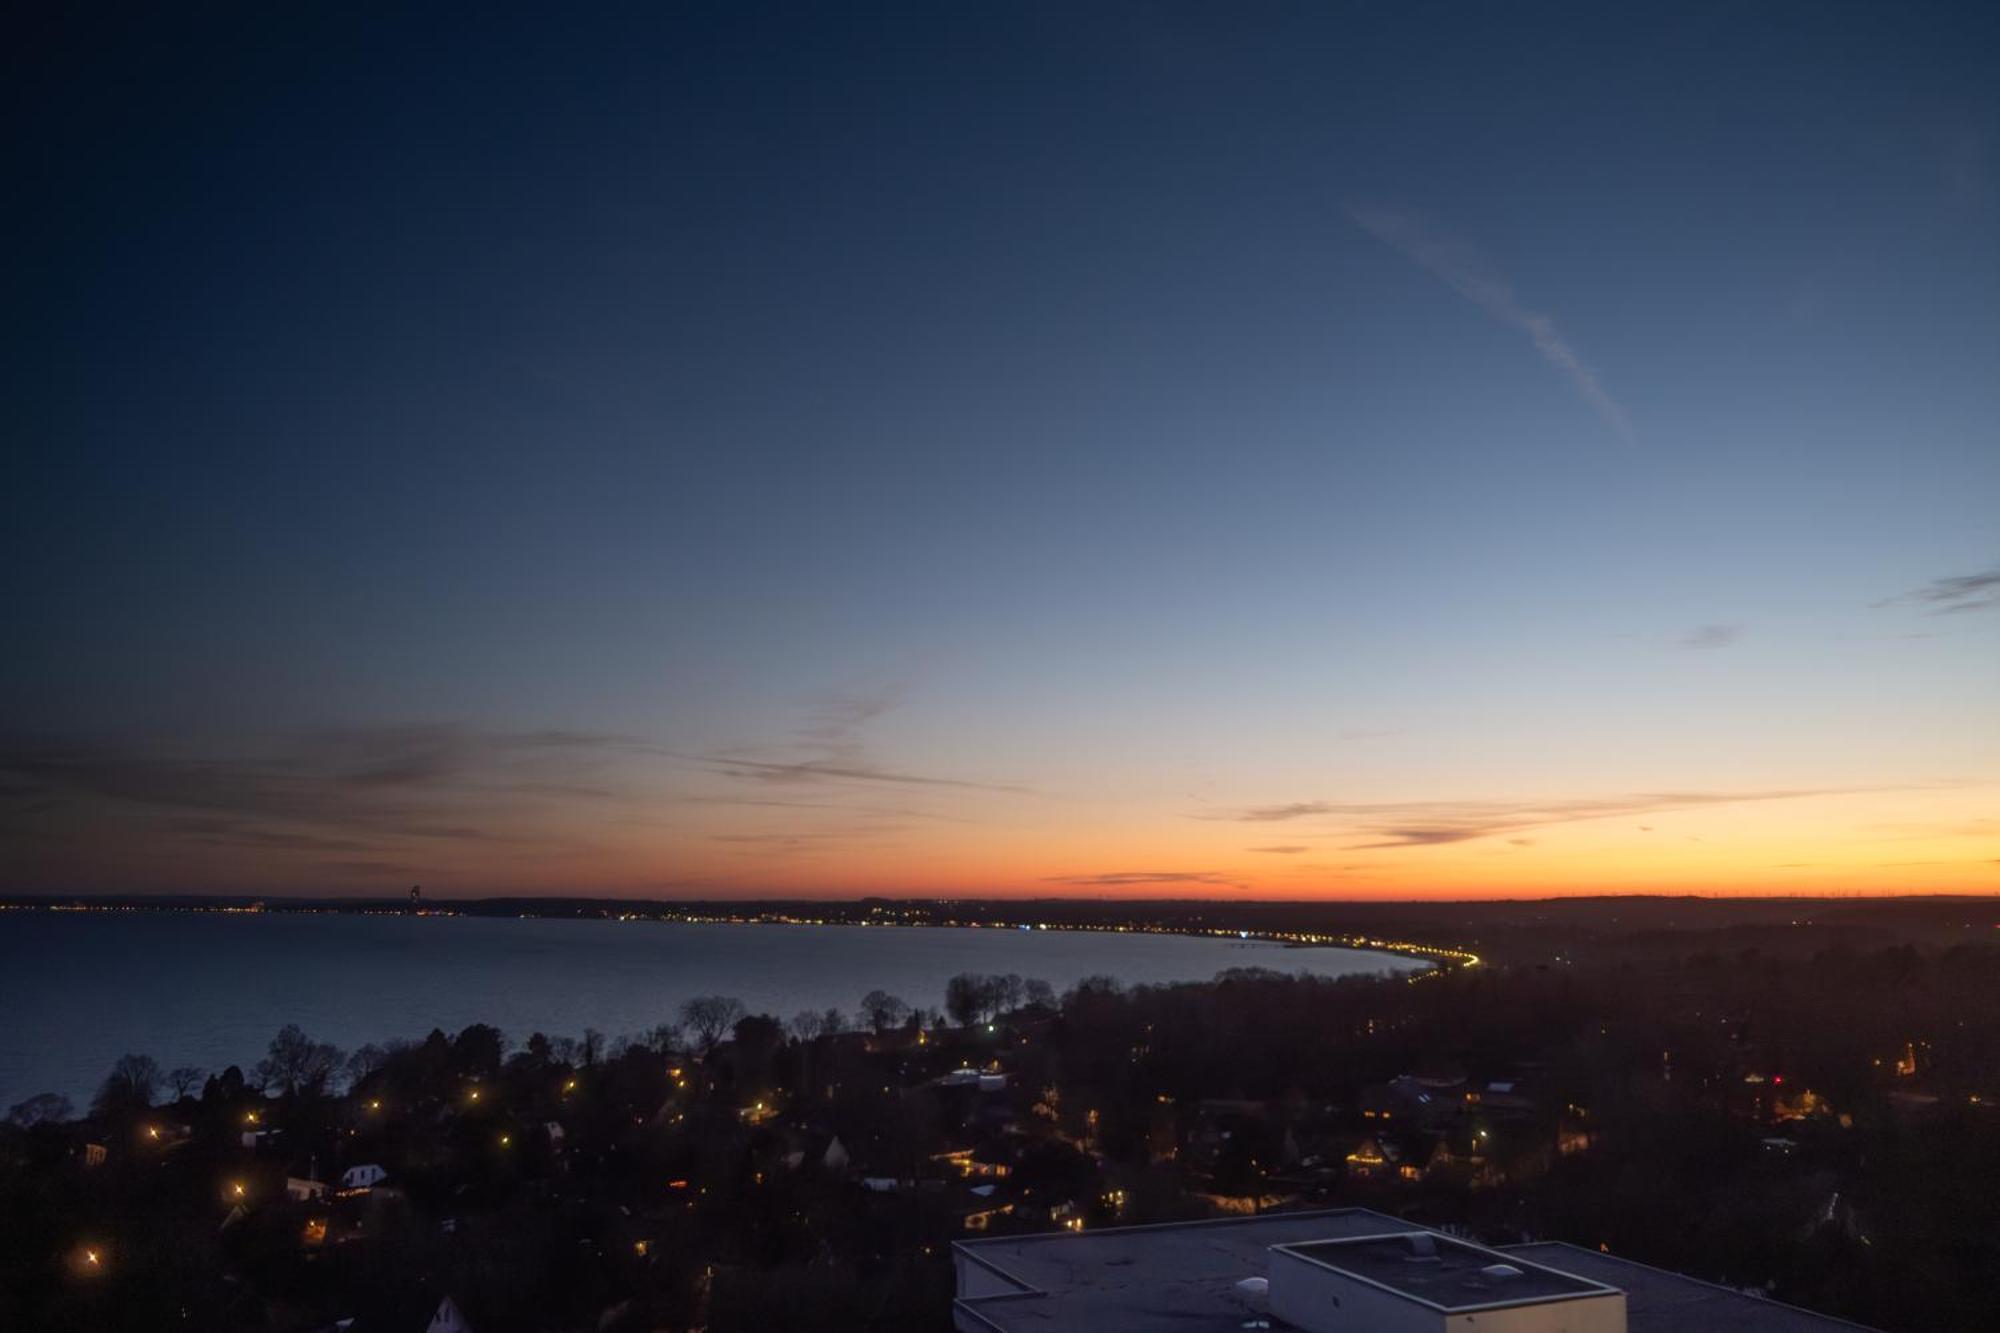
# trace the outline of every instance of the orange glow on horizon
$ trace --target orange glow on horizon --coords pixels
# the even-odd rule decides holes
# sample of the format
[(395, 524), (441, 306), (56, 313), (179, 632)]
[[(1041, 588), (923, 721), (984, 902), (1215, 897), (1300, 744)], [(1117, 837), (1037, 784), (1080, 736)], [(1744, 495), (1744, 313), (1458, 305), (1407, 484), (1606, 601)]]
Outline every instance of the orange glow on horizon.
[[(523, 822), (510, 839), (425, 840), (420, 849), (425, 902), (489, 896), (622, 897), (667, 900), (962, 898), (1433, 900), (1631, 895), (1780, 896), (2000, 894), (2000, 784), (1916, 782), (1867, 790), (1771, 781), (1734, 788), (1633, 796), (1640, 783), (1621, 784), (1610, 794), (1553, 799), (1541, 792), (1279, 802), (1265, 784), (1230, 801), (1160, 789), (1148, 795), (1099, 799), (947, 788), (904, 794), (890, 811), (875, 788), (829, 783), (805, 801), (712, 789), (685, 803), (663, 797), (657, 820), (617, 822), (596, 805), (556, 807)], [(107, 892), (138, 883), (170, 891), (402, 898), (409, 884), (372, 878), (327, 883), (314, 859), (242, 850), (219, 863), (210, 847), (198, 859), (112, 866)], [(132, 856), (159, 850), (134, 841)], [(182, 872), (162, 882), (160, 866)]]

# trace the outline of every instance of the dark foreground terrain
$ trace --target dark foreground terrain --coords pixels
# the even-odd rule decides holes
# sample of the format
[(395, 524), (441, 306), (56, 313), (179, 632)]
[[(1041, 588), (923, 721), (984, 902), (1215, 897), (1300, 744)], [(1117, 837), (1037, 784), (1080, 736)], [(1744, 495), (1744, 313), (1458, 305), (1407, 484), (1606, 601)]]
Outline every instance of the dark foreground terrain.
[(1484, 959), (1413, 979), (1314, 981), (1249, 970), (1198, 985), (1127, 990), (1106, 979), (1061, 995), (1022, 977), (961, 977), (939, 998), (859, 994), (855, 1014), (751, 1015), (723, 996), (693, 1002), (646, 1034), (555, 1037), (474, 1027), (409, 1045), (341, 1052), (287, 1028), (253, 1070), (160, 1070), (140, 1052), (120, 1062), (88, 1109), (41, 1097), (14, 1106), (0, 1136), (0, 1328), (61, 1329), (422, 1329), (447, 1296), (476, 1330), (947, 1328), (951, 1242), (960, 1237), (1353, 1203), (1497, 1241), (1565, 1239), (1895, 1330), (1988, 1328), (2000, 1267), (2000, 917), (1990, 900), (1751, 903), (1667, 900), (1445, 905), (1101, 904), (809, 905), (812, 914), (945, 912), (958, 921), (1034, 916), (1051, 924), (1353, 933), (1469, 949)]

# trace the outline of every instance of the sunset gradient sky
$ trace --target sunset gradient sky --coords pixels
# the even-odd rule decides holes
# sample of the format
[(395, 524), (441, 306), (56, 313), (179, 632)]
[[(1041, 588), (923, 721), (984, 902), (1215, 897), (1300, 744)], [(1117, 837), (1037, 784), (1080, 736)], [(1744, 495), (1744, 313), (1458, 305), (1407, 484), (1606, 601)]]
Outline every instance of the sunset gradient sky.
[(0, 655), (0, 890), (739, 895), (1507, 896), (1605, 892), (2000, 892), (2000, 8), (1821, 4), (1628, 6), (705, 6), (424, 12), (366, 20), (338, 6), (173, 10), (123, 28), (60, 13), (7, 52), (4, 563), (7, 648)]

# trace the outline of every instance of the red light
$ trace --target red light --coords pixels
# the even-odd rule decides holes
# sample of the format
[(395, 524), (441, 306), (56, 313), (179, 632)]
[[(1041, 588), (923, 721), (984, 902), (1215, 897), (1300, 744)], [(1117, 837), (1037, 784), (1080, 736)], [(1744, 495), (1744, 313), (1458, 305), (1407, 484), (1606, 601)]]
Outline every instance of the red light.
[(1775, 1075), (1773, 1079), (1774, 1084), (1780, 1085), (1784, 1082), (1783, 1075)]

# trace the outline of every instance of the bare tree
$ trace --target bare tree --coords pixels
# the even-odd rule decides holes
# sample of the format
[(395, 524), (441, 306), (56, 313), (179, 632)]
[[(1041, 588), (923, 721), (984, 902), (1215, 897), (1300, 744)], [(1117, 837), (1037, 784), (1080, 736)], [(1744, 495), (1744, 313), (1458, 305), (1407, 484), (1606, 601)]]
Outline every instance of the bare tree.
[(275, 1089), (286, 1096), (307, 1095), (317, 1096), (325, 1091), (342, 1062), (344, 1055), (332, 1044), (315, 1042), (296, 1024), (286, 1024), (271, 1041), (266, 1058), (257, 1064), (253, 1074), (267, 1090)]
[(870, 1027), (879, 1034), (900, 1025), (909, 1012), (909, 1006), (901, 998), (876, 988), (870, 992), (861, 1000), (861, 1012)]
[(1025, 1002), (1031, 1006), (1052, 1009), (1056, 1006), (1056, 996), (1053, 986), (1047, 980), (1032, 978), (1026, 981), (1024, 987)]
[(984, 977), (970, 972), (954, 975), (947, 983), (945, 1006), (953, 1021), (962, 1027), (969, 1027), (980, 1018), (983, 1006)]
[(128, 1054), (119, 1058), (101, 1086), (93, 1104), (94, 1113), (106, 1116), (115, 1116), (149, 1108), (159, 1088), (161, 1077), (159, 1066), (149, 1055)]
[(679, 1017), (698, 1046), (703, 1059), (708, 1058), (737, 1021), (745, 1015), (745, 1008), (739, 1000), (721, 995), (691, 998), (682, 1005)]
[(1065, 1008), (1080, 998), (1117, 995), (1123, 992), (1123, 983), (1115, 977), (1103, 974), (1093, 974), (1078, 981), (1064, 996)]
[(498, 1072), (505, 1054), (507, 1044), (503, 1033), (493, 1026), (481, 1023), (474, 1023), (461, 1030), (452, 1040), (453, 1063), (459, 1071), (479, 1076), (490, 1076)]
[(686, 1031), (685, 1024), (677, 1022), (668, 1022), (655, 1025), (647, 1035), (646, 1044), (659, 1054), (669, 1055), (683, 1047), (686, 1040)]
[(804, 1043), (811, 1043), (824, 1033), (822, 1014), (811, 1011), (801, 1011), (793, 1016), (787, 1025), (794, 1039)]
[(175, 1101), (179, 1101), (191, 1095), (203, 1083), (205, 1071), (198, 1067), (184, 1065), (173, 1069), (166, 1077), (166, 1082)]
[(53, 1093), (42, 1093), (16, 1104), (10, 1108), (7, 1118), (10, 1123), (22, 1128), (29, 1128), (41, 1124), (60, 1124), (74, 1118), (74, 1109), (69, 1098)]
[(343, 1070), (348, 1086), (351, 1090), (384, 1066), (390, 1053), (382, 1047), (371, 1042), (358, 1048), (347, 1057)]

